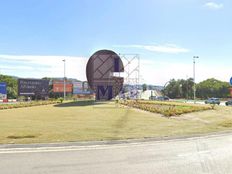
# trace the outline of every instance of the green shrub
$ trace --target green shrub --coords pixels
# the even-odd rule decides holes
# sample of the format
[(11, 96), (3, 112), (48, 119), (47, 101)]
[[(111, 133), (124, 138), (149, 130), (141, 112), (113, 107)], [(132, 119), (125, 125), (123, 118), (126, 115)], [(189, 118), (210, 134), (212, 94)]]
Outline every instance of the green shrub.
[(60, 97), (58, 100), (61, 102), (59, 103), (63, 103), (64, 99), (65, 98)]
[(207, 106), (203, 106), (195, 105), (185, 104), (170, 102), (166, 102), (148, 101), (142, 101), (136, 100), (138, 101), (131, 100), (127, 100), (125, 101), (121, 101), (119, 102), (120, 104), (139, 109), (155, 113), (158, 113), (168, 117), (185, 114), (186, 113), (188, 113), (200, 111), (212, 109), (211, 107)]
[(21, 108), (26, 107), (38, 106), (42, 105), (46, 105), (59, 103), (59, 101), (57, 100), (53, 100), (55, 101), (39, 101), (27, 102), (23, 102), (12, 104), (1, 104), (0, 106), (0, 110), (7, 109)]

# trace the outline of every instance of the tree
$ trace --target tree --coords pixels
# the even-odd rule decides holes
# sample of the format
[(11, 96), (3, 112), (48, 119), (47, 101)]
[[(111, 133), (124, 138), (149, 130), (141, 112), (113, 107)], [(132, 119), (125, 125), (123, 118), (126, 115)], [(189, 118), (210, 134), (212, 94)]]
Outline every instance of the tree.
[(147, 90), (147, 85), (145, 84), (142, 85), (143, 92)]
[(220, 81), (216, 79), (212, 78), (201, 82), (198, 85), (197, 83), (197, 88), (196, 93), (197, 97), (206, 99), (207, 98), (215, 97), (220, 98), (226, 98), (230, 96), (230, 94), (229, 90), (230, 86), (229, 83)]
[(7, 86), (7, 95), (9, 99), (12, 99), (17, 98), (18, 94), (17, 95), (18, 91), (18, 88), (17, 79), (13, 77), (5, 75), (0, 75), (0, 82), (6, 82)]
[(194, 83), (193, 78), (190, 78), (186, 80), (181, 80), (182, 88), (182, 97), (188, 99), (194, 98), (193, 97), (193, 89)]
[(164, 89), (163, 91), (164, 95), (166, 95), (171, 98), (184, 98), (188, 99), (193, 97), (193, 80), (194, 79), (190, 78), (186, 80), (182, 79), (174, 80), (176, 79), (171, 79), (168, 84)]

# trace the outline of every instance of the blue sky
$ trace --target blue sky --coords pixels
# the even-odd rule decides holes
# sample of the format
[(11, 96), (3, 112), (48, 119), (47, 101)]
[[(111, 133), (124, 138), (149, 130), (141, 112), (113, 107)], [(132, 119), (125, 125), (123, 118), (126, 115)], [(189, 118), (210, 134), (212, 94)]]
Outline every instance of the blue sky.
[(228, 81), (232, 74), (231, 70), (232, 60), (232, 25), (231, 21), (232, 17), (232, 1), (227, 0), (131, 0), (42, 0), (11, 0), (0, 2), (0, 73), (25, 77), (62, 76), (62, 60), (65, 56), (67, 60), (67, 76), (85, 80), (85, 64), (87, 60), (93, 53), (99, 49), (111, 49), (118, 53), (135, 53), (140, 55), (141, 59), (141, 73), (144, 83), (163, 84), (171, 78), (184, 78), (192, 76), (192, 56), (197, 55), (201, 57), (197, 62), (197, 81), (201, 81), (207, 78), (214, 77), (223, 80)]

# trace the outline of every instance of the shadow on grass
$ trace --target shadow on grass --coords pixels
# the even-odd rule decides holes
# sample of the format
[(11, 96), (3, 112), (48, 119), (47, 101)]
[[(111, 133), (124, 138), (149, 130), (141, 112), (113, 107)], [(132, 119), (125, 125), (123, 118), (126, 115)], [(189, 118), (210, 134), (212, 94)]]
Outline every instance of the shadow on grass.
[(75, 101), (66, 103), (62, 103), (54, 105), (54, 107), (67, 107), (82, 106), (91, 106), (104, 104), (104, 102), (98, 102), (91, 100), (87, 100), (89, 101)]
[(19, 139), (32, 138), (36, 138), (36, 136), (34, 135), (18, 135), (20, 136), (14, 135), (10, 135), (12, 136), (8, 136), (7, 138), (12, 139)]

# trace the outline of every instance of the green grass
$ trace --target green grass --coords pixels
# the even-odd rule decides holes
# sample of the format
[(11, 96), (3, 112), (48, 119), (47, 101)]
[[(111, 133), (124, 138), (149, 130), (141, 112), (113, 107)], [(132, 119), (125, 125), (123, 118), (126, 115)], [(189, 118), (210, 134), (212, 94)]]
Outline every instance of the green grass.
[(9, 103), (8, 104), (2, 103), (4, 104), (0, 104), (0, 110), (9, 109), (21, 108), (28, 107), (36, 106), (45, 105), (54, 104), (61, 103), (63, 103), (58, 100), (54, 100), (52, 101), (39, 101), (25, 102)]
[(232, 121), (232, 107), (218, 107), (214, 110), (185, 114), (180, 117), (174, 117), (168, 118), (161, 115), (131, 108), (110, 102), (93, 104), (93, 102), (89, 101), (87, 102), (75, 102), (51, 105), (30, 107), (5, 110), (0, 110), (0, 143), (37, 143), (56, 142), (79, 141), (104, 140), (112, 140), (138, 138), (177, 136), (194, 135), (194, 134), (214, 132), (232, 129), (232, 126), (224, 126), (224, 124)]

